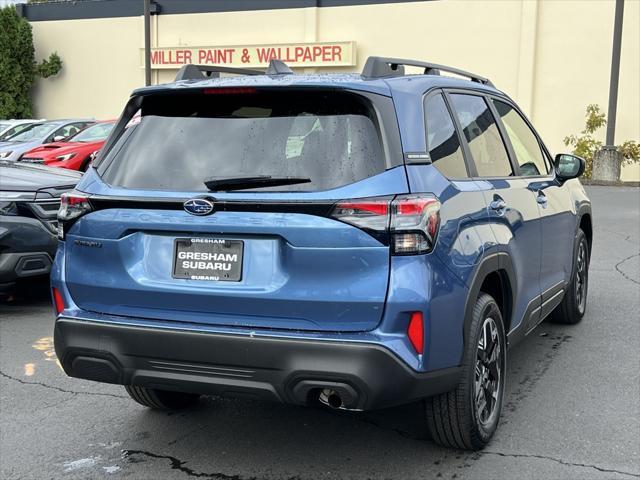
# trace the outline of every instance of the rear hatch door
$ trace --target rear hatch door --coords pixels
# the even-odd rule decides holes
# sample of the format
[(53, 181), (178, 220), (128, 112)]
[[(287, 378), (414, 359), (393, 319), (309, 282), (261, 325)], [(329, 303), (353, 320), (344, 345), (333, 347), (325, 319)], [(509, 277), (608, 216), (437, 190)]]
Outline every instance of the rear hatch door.
[[(92, 195), (93, 211), (80, 218), (66, 234), (66, 280), (71, 294), (78, 307), (95, 312), (177, 322), (249, 327), (325, 331), (361, 331), (373, 329), (381, 319), (388, 286), (390, 247), (365, 231), (331, 218), (332, 205), (340, 199), (390, 195), (408, 192), (395, 119), (389, 97), (348, 92), (275, 89), (174, 95), (143, 103), (140, 123), (125, 130), (80, 187)], [(210, 192), (205, 180), (255, 177), (288, 178), (291, 184), (247, 188), (221, 183)]]

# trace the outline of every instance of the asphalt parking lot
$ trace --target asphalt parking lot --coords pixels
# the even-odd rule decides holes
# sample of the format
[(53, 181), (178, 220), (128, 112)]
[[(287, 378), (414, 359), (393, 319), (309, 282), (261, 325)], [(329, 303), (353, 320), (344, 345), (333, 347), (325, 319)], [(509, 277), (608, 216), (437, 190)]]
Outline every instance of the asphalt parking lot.
[(592, 256), (589, 301), (586, 317), (577, 327), (543, 324), (508, 356), (507, 394), (501, 424), (494, 441), (480, 454), (441, 449), (429, 441), (422, 426), (420, 404), (363, 414), (337, 412), (244, 400), (206, 398), (193, 410), (172, 414), (148, 411), (130, 400), (121, 387), (67, 378), (57, 364), (52, 343), (53, 316), (46, 283), (22, 285), (17, 299), (0, 307), (0, 477), (4, 479), (86, 478), (177, 479), (201, 478), (222, 480), (353, 478), (392, 479), (442, 478), (449, 479), (618, 479), (640, 478), (640, 189), (623, 187), (589, 187), (594, 207), (595, 242)]

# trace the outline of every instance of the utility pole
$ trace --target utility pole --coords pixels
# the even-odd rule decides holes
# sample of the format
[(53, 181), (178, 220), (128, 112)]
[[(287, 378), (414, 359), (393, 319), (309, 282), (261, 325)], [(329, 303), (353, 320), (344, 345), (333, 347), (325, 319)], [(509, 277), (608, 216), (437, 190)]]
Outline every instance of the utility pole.
[(607, 118), (606, 141), (606, 146), (613, 147), (615, 140), (615, 132), (617, 108), (618, 90), (620, 63), (624, 4), (624, 0), (616, 0), (614, 28), (612, 58)]
[(144, 53), (145, 61), (145, 85), (147, 86), (151, 85), (151, 55), (150, 46), (151, 42), (150, 21), (150, 0), (143, 0), (144, 4), (144, 41), (145, 55)]
[(619, 75), (622, 34), (623, 18), (624, 0), (616, 0), (611, 68), (607, 120), (606, 137), (605, 144), (600, 150), (595, 153), (593, 161), (592, 179), (597, 180), (613, 182), (619, 182), (621, 171), (622, 156), (615, 146), (615, 132), (617, 108)]

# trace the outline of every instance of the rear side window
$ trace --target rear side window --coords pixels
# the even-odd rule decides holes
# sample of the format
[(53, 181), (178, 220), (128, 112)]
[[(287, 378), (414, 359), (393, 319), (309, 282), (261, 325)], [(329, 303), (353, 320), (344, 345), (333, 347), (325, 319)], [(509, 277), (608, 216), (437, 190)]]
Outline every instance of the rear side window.
[(114, 125), (113, 123), (98, 123), (87, 128), (81, 131), (72, 137), (69, 141), (78, 142), (94, 142), (104, 140), (109, 134)]
[(51, 138), (58, 136), (62, 136), (66, 138), (70, 136), (74, 135), (81, 131), (87, 124), (85, 123), (73, 123), (64, 126), (54, 132), (51, 136)]
[(444, 176), (455, 179), (468, 177), (466, 166), (458, 136), (452, 119), (441, 94), (431, 96), (426, 100), (425, 111), (427, 131), (427, 141), (430, 157), (433, 164)]
[(546, 175), (548, 172), (541, 147), (536, 136), (522, 117), (513, 107), (503, 101), (493, 100), (494, 104), (507, 132), (518, 162), (521, 176), (529, 176)]
[(513, 175), (513, 170), (504, 144), (495, 121), (484, 98), (475, 95), (459, 94), (452, 94), (451, 97), (456, 114), (460, 122), (478, 173), (479, 177), (505, 177)]
[(105, 181), (113, 185), (127, 188), (190, 191), (207, 191), (204, 181), (211, 177), (241, 177), (263, 175), (278, 177), (308, 177), (312, 182), (294, 185), (258, 188), (253, 190), (305, 191), (329, 189), (358, 181), (383, 172), (388, 165), (377, 116), (367, 98), (347, 92), (248, 90), (239, 93), (234, 89), (218, 89), (195, 93), (150, 96), (144, 99), (140, 122), (128, 128), (106, 155), (98, 171)]

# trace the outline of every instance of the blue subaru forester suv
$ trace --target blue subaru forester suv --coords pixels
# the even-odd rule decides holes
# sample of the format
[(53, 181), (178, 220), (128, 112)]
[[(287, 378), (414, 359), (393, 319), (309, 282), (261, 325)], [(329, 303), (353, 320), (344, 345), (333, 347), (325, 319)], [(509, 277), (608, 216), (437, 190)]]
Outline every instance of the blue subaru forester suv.
[[(592, 227), (590, 203), (579, 180), (585, 161), (571, 155), (551, 156), (533, 128), (512, 100), (483, 77), (444, 66), (409, 60), (370, 57), (362, 74), (294, 75), (284, 63), (273, 60), (266, 72), (190, 65), (183, 67), (174, 83), (135, 90), (99, 157), (73, 192), (64, 195), (58, 219), (59, 246), (52, 274), (56, 353), (67, 375), (124, 386), (134, 400), (150, 408), (175, 409), (191, 405), (202, 394), (240, 396), (298, 404), (321, 403), (339, 409), (368, 410), (424, 400), (424, 422), (436, 443), (457, 448), (478, 449), (487, 444), (497, 427), (505, 389), (506, 351), (548, 316), (561, 323), (578, 323), (585, 312)], [(405, 74), (405, 67), (422, 69), (418, 74)]]

